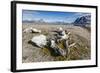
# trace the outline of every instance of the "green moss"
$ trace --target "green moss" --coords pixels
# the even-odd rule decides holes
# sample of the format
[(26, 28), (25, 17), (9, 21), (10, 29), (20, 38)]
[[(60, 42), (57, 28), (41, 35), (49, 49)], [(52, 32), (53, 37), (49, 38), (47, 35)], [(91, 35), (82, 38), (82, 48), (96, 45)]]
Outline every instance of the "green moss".
[(58, 42), (58, 46), (62, 49), (64, 49), (65, 48), (63, 44), (64, 44), (64, 40), (62, 40), (59, 44)]
[(45, 48), (42, 48), (44, 53), (47, 55), (50, 55), (50, 52), (48, 48), (44, 47)]

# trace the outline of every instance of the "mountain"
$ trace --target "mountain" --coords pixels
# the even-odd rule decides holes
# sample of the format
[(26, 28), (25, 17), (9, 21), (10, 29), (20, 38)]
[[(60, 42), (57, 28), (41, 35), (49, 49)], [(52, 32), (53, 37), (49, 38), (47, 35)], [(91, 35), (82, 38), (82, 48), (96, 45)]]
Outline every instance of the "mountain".
[(79, 26), (84, 26), (88, 24), (88, 25), (91, 24), (91, 15), (87, 15), (79, 17), (74, 21), (74, 23), (72, 24)]

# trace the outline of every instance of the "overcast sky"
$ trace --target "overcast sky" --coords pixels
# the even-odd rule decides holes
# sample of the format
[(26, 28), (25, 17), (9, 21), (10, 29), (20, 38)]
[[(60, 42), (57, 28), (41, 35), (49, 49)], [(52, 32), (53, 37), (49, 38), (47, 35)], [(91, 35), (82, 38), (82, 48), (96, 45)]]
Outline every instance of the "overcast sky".
[(22, 15), (22, 19), (23, 21), (28, 20), (26, 21), (38, 20), (42, 19), (46, 22), (63, 22), (61, 21), (65, 22), (70, 23), (75, 21), (75, 19), (81, 16), (87, 15), (91, 15), (89, 13), (75, 12), (62, 12), (48, 11), (44, 11), (30, 10), (23, 10), (22, 13), (23, 17)]

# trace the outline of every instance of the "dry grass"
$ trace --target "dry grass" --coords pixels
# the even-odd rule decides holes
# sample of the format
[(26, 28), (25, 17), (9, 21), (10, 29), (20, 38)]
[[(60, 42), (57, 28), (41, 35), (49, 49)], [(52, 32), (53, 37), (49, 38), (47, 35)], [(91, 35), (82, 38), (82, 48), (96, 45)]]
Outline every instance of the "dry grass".
[[(26, 29), (24, 28), (32, 27), (42, 30), (42, 34), (46, 35), (47, 37), (51, 37), (52, 34), (54, 34), (56, 33), (51, 31), (55, 31), (57, 27), (62, 27), (62, 28), (71, 32), (70, 39), (69, 45), (70, 44), (74, 42), (76, 42), (76, 45), (75, 46), (70, 48), (70, 50), (69, 54), (64, 57), (60, 56), (55, 54), (53, 50), (47, 46), (43, 48), (40, 48), (28, 43), (28, 42), (33, 36), (38, 35), (40, 34), (34, 33), (23, 33), (22, 40), (23, 43), (22, 48), (23, 46), (22, 51), (22, 57), (23, 61), (21, 62), (25, 63), (34, 62), (39, 62), (54, 61), (63, 61), (78, 60), (83, 60), (90, 59), (91, 57), (91, 51), (90, 38), (91, 40), (90, 35), (90, 31), (88, 31), (85, 29), (81, 27), (76, 26), (62, 25), (36, 25), (32, 24), (34, 25), (29, 25), (23, 24), (22, 30)], [(60, 44), (59, 42), (59, 47), (63, 48), (64, 50), (64, 46), (61, 44), (63, 44), (63, 40)]]

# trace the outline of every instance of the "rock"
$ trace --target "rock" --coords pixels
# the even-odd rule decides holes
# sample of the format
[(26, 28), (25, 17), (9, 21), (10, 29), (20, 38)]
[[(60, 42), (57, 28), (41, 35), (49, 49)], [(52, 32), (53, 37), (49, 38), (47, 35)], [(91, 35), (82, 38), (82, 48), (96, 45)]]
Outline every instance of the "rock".
[(58, 50), (57, 45), (55, 42), (56, 41), (51, 39), (50, 41), (50, 45), (51, 49), (53, 49), (56, 54), (58, 54)]
[(35, 29), (37, 28), (32, 28), (32, 32), (35, 33), (41, 33), (41, 30)]
[(35, 28), (30, 27), (32, 28), (27, 28), (22, 32), (29, 33), (41, 33), (41, 30), (39, 30)]
[(56, 44), (54, 40), (51, 40), (51, 43), (50, 47), (55, 48), (56, 46)]
[(39, 35), (34, 37), (30, 40), (34, 43), (39, 47), (41, 47), (41, 48), (47, 44), (47, 40), (45, 35)]
[(27, 33), (31, 33), (32, 31), (32, 26), (31, 28), (27, 28), (22, 32)]

